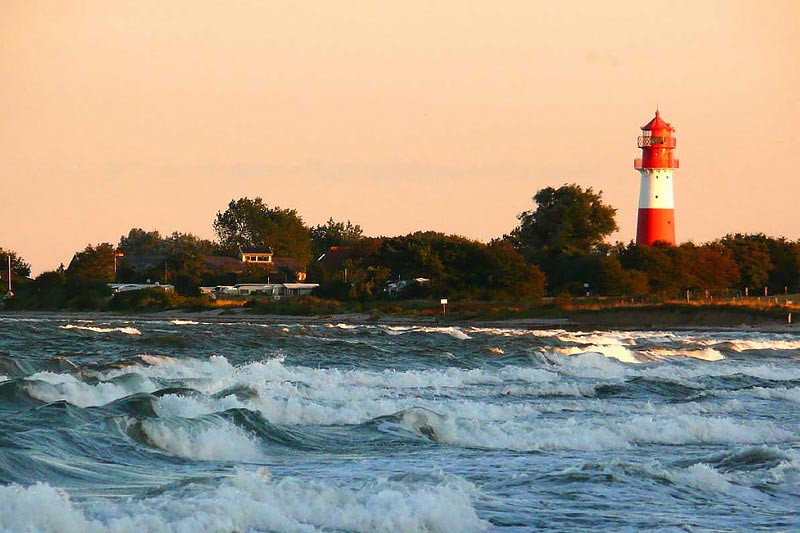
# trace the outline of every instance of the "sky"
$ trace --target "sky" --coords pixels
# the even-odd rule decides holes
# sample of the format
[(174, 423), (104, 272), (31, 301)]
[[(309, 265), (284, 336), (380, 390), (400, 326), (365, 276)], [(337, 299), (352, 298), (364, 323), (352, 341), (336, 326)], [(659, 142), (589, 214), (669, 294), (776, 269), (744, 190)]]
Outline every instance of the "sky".
[(232, 199), (261, 197), (268, 205), (296, 209), (308, 226), (349, 219), (374, 237), (429, 229), (486, 241), (513, 230), (520, 212), (533, 208), (532, 196), (543, 187), (574, 183), (602, 191), (604, 201), (617, 209), (618, 230), (609, 241), (634, 239), (640, 178), (633, 168), (637, 137), (656, 109), (676, 128), (679, 168), (674, 177), (677, 240), (701, 243), (738, 231), (800, 239), (800, 196), (795, 139), (800, 121), (800, 1), (679, 0), (675, 2), (486, 0), (325, 1), (91, 0), (0, 0), (0, 168), (4, 182), (0, 224), (0, 247), (16, 251), (36, 273), (53, 269), (90, 244), (116, 242), (131, 229), (187, 232), (213, 239), (213, 219)]

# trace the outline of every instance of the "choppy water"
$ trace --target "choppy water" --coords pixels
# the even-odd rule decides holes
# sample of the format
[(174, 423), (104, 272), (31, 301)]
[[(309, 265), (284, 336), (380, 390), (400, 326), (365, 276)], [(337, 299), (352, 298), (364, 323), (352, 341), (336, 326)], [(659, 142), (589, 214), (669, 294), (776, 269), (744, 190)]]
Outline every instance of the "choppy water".
[(318, 324), (133, 319), (95, 319), (55, 316), (39, 318), (0, 317), (0, 530), (51, 531), (617, 531), (622, 530), (739, 531), (800, 529), (796, 511), (800, 503), (800, 335), (747, 332), (580, 332), (507, 329)]

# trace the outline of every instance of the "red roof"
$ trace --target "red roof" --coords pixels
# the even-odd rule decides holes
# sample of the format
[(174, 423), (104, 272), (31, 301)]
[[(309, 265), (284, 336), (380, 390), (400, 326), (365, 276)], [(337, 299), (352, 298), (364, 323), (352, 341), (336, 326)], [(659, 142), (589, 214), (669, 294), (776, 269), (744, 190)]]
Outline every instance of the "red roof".
[(661, 118), (658, 110), (656, 110), (654, 118), (644, 126), (640, 128), (645, 131), (668, 130), (671, 131), (675, 131), (673, 127), (668, 123)]

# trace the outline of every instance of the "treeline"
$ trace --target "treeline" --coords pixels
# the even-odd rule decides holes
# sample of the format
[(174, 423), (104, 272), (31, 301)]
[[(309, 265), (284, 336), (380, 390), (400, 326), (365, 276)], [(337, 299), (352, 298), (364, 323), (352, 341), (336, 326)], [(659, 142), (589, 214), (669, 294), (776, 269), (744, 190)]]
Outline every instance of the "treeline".
[[(32, 309), (101, 309), (109, 306), (109, 282), (132, 283), (156, 282), (174, 285), (179, 296), (197, 299), (200, 286), (230, 285), (247, 282), (291, 282), (299, 269), (307, 273), (309, 281), (320, 283), (318, 297), (363, 301), (397, 298), (449, 298), (498, 301), (536, 301), (543, 296), (580, 295), (612, 296), (640, 300), (682, 298), (687, 291), (696, 296), (767, 295), (800, 292), (800, 242), (758, 234), (732, 234), (708, 243), (646, 246), (631, 243), (608, 244), (605, 239), (617, 229), (615, 209), (602, 203), (602, 193), (571, 184), (541, 189), (533, 198), (534, 207), (518, 215), (518, 225), (507, 234), (488, 243), (430, 231), (392, 237), (368, 237), (357, 224), (332, 220), (309, 228), (295, 210), (267, 206), (261, 198), (232, 200), (225, 211), (218, 212), (212, 224), (218, 240), (212, 241), (179, 231), (167, 236), (134, 227), (116, 243), (100, 243), (76, 252), (69, 264), (29, 280), (30, 266), (13, 252), (0, 249), (0, 258), (5, 266), (10, 255), (16, 295), (6, 305)], [(251, 269), (226, 270), (219, 258), (232, 258), (240, 247), (271, 247), (278, 258), (285, 259), (277, 270)]]
[(398, 237), (363, 238), (345, 245), (333, 245), (336, 249), (317, 247), (321, 254), (338, 254), (338, 258), (329, 261), (326, 256), (314, 262), (309, 270), (311, 277), (321, 283), (318, 294), (325, 297), (340, 299), (359, 299), (396, 297), (407, 298), (426, 298), (449, 297), (491, 300), (536, 300), (544, 295), (544, 276), (539, 268), (526, 262), (510, 243), (498, 240), (487, 244), (461, 237), (432, 232), (419, 232)]

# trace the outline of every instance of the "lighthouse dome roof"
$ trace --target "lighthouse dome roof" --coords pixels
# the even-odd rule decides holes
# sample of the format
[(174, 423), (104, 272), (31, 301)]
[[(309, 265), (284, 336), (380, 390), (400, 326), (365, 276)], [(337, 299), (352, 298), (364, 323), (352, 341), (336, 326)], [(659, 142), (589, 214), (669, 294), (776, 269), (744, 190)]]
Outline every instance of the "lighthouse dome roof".
[(649, 122), (645, 125), (640, 128), (645, 131), (667, 130), (673, 132), (675, 131), (673, 127), (668, 123), (662, 119), (658, 110), (656, 110), (654, 118)]

